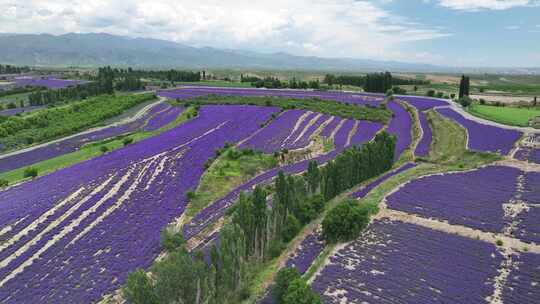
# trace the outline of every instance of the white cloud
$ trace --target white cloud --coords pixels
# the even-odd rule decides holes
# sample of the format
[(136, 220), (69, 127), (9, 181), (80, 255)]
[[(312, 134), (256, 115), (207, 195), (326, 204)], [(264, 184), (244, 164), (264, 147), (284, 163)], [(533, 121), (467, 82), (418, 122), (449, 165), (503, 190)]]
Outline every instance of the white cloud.
[(439, 0), (439, 4), (442, 6), (457, 10), (471, 11), (484, 10), (504, 10), (516, 7), (532, 6), (536, 6), (539, 2), (535, 0)]
[(386, 11), (375, 2), (351, 0), (299, 0), (295, 1), (281, 0), (266, 1), (240, 0), (221, 1), (215, 0), (185, 1), (161, 0), (118, 0), (114, 1), (100, 0), (29, 0), (24, 2), (16, 0), (0, 0), (0, 32), (44, 32), (58, 34), (69, 32), (106, 32), (115, 34), (166, 39), (198, 46), (210, 46), (224, 48), (290, 52), (295, 54), (325, 56), (370, 57), (382, 59), (394, 59), (407, 56), (399, 52), (402, 43), (433, 39), (449, 35), (444, 30), (425, 26)]

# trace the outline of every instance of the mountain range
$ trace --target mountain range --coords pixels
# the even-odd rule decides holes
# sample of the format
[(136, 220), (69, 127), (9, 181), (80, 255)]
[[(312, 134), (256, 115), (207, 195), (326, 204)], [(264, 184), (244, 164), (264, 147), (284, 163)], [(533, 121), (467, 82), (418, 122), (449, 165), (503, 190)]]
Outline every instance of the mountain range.
[(37, 66), (66, 66), (91, 67), (107, 65), (146, 68), (187, 68), (191, 69), (218, 68), (296, 70), (341, 71), (367, 71), (384, 70), (410, 72), (446, 72), (457, 71), (453, 68), (424, 64), (345, 58), (326, 58), (307, 56), (298, 56), (285, 53), (276, 53), (268, 54), (249, 51), (219, 49), (208, 47), (199, 48), (164, 40), (144, 38), (134, 38), (101, 33), (72, 33), (61, 35), (39, 34), (10, 34), (2, 33), (0, 37), (1, 50), (0, 55), (0, 63), (9, 64)]

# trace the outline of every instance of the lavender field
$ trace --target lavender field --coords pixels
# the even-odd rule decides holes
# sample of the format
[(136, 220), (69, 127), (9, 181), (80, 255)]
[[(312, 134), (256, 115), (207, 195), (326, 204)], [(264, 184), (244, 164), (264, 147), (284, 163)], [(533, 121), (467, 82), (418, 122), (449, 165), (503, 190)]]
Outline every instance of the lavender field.
[(2, 242), (0, 249), (0, 301), (10, 303), (18, 303), (22, 301), (41, 302), (61, 302), (68, 301), (81, 303), (95, 301), (118, 287), (125, 279), (128, 272), (138, 267), (148, 267), (159, 252), (159, 232), (163, 227), (182, 214), (186, 204), (185, 191), (196, 186), (204, 169), (203, 164), (214, 152), (226, 142), (236, 142), (252, 133), (276, 111), (271, 108), (232, 106), (226, 107), (214, 106), (201, 109), (200, 115), (197, 119), (155, 137), (21, 185), (0, 193), (1, 206), (0, 215)]
[(497, 269), (502, 259), (494, 245), (462, 237), (439, 232), (419, 226), (386, 220), (375, 221), (356, 241), (348, 244), (330, 257), (328, 263), (315, 278), (312, 286), (323, 298), (325, 303), (484, 303), (484, 299), (493, 293), (493, 279), (497, 274)]
[(154, 131), (173, 121), (182, 111), (182, 107), (173, 107), (169, 106), (165, 103), (158, 103), (141, 116), (133, 121), (90, 132), (65, 139), (57, 142), (24, 152), (13, 155), (0, 158), (0, 173), (16, 169), (59, 156), (76, 151), (86, 144), (121, 135), (137, 131), (137, 130)]
[(410, 182), (388, 197), (386, 201), (389, 207), (396, 210), (417, 214), (429, 218), (435, 218), (447, 221), (452, 224), (462, 225), (485, 231), (496, 232), (501, 232), (505, 225), (503, 205), (509, 202), (516, 195), (518, 178), (521, 174), (520, 170), (511, 167), (492, 166), (464, 173), (453, 173), (424, 177)]
[(448, 108), (441, 108), (436, 110), (445, 117), (452, 119), (465, 128), (468, 134), (468, 148), (472, 150), (487, 152), (497, 152), (504, 155), (508, 154), (513, 147), (515, 143), (519, 140), (522, 135), (520, 131), (499, 128), (494, 126), (479, 123), (466, 118), (452, 109)]

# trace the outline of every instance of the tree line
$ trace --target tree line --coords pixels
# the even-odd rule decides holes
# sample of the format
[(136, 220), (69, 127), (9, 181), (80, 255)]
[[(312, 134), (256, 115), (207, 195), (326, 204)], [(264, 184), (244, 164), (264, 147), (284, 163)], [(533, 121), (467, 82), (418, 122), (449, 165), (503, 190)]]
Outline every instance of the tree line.
[[(197, 72), (191, 71), (186, 71), (171, 69), (169, 70), (133, 70), (132, 73), (133, 74), (140, 78), (149, 78), (173, 82), (198, 82), (202, 80), (201, 72), (195, 71)], [(203, 71), (204, 75), (206, 73)]]
[(10, 65), (4, 65), (0, 64), (0, 74), (18, 74), (28, 72), (30, 71), (30, 68), (25, 66), (23, 67), (16, 66)]
[(143, 85), (138, 75), (130, 68), (125, 70), (108, 67), (98, 67), (98, 72), (96, 76), (90, 78), (91, 82), (74, 86), (58, 89), (44, 89), (31, 93), (28, 97), (29, 104), (34, 106), (39, 105), (46, 105), (61, 102), (83, 99), (104, 94), (113, 94), (115, 90), (122, 91), (131, 91), (143, 89)]
[[(383, 73), (377, 73), (367, 74), (366, 76), (352, 75), (342, 75), (326, 74), (323, 82), (331, 86), (334, 85), (350, 85), (354, 86), (363, 87), (367, 86), (370, 87), (374, 85), (373, 83), (368, 83), (374, 81), (374, 79), (382, 78), (388, 84), (387, 87), (389, 90), (391, 86), (400, 85), (422, 85), (429, 84), (429, 81), (422, 80), (418, 79), (409, 79), (396, 77), (392, 77), (392, 75), (388, 72)], [(380, 92), (385, 94), (387, 90), (383, 91)], [(390, 85), (389, 89), (388, 86)]]
[(244, 76), (241, 73), (241, 82), (247, 83), (248, 81), (254, 87), (258, 88), (281, 89), (279, 88), (302, 89), (311, 89), (318, 90), (322, 88), (318, 79), (309, 81), (304, 81), (296, 80), (296, 78), (287, 81), (283, 81), (275, 77), (266, 77), (262, 79), (254, 76)]
[[(138, 304), (145, 303), (237, 303), (249, 297), (249, 288), (256, 271), (266, 262), (280, 255), (287, 243), (299, 233), (302, 227), (320, 215), (325, 208), (327, 202), (344, 190), (390, 169), (392, 165), (396, 138), (384, 132), (377, 135), (374, 140), (360, 147), (353, 147), (340, 154), (337, 158), (321, 168), (314, 162), (310, 162), (307, 171), (301, 176), (287, 175), (280, 171), (272, 186), (257, 186), (249, 193), (241, 193), (237, 203), (229, 210), (230, 220), (220, 231), (219, 238), (206, 252), (196, 251), (190, 253), (186, 250), (180, 235), (171, 234), (166, 232), (162, 242), (172, 252), (163, 260), (153, 265), (151, 278), (142, 270), (131, 273), (123, 290), (128, 301)], [(315, 303), (320, 300), (305, 282), (292, 277), (283, 282), (288, 286), (283, 293), (282, 302), (288, 304), (309, 302), (296, 302), (299, 298), (310, 299)]]

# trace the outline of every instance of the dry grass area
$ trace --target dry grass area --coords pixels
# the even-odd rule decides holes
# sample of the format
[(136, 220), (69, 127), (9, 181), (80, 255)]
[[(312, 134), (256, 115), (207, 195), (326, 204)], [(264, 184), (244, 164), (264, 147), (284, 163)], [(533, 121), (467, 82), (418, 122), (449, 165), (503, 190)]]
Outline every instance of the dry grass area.
[(478, 94), (469, 96), (473, 99), (483, 99), (489, 102), (500, 102), (506, 104), (517, 104), (521, 102), (525, 102), (529, 103), (533, 100), (534, 96), (510, 96), (494, 94)]

